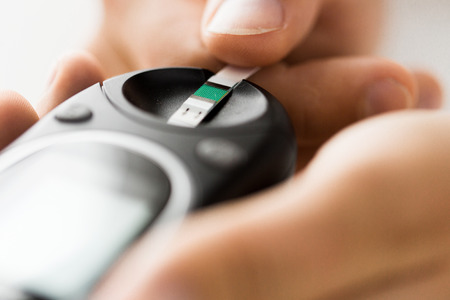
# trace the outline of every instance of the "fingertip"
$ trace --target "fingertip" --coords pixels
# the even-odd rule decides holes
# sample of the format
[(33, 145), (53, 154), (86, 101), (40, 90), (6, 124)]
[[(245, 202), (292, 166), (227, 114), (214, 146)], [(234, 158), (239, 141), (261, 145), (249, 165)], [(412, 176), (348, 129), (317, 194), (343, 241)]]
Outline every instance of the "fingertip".
[(39, 118), (36, 112), (32, 106), (24, 97), (17, 93), (12, 91), (0, 91), (0, 128), (2, 128), (0, 135), (0, 150), (5, 147), (24, 132), (35, 123), (37, 122)]
[(97, 59), (89, 53), (82, 51), (62, 55), (63, 56), (58, 59), (53, 72), (52, 78), (47, 91), (37, 106), (37, 111), (39, 116), (43, 116), (55, 107), (67, 99), (84, 89), (104, 79), (103, 69)]
[(372, 64), (372, 69), (371, 74), (367, 79), (367, 83), (361, 116), (363, 118), (391, 111), (405, 109), (410, 109), (415, 107), (417, 103), (417, 98), (418, 88), (412, 73), (401, 65), (386, 59), (376, 58), (367, 60)]
[(396, 110), (412, 108), (415, 100), (410, 90), (401, 82), (391, 78), (381, 78), (372, 83), (366, 92), (364, 100), (362, 118), (380, 114), (387, 112)]
[(418, 108), (429, 109), (440, 109), (443, 105), (444, 93), (440, 84), (437, 78), (429, 73), (425, 71), (415, 71), (414, 74), (417, 86), (418, 86), (417, 105)]
[(202, 25), (202, 38), (205, 45), (212, 54), (222, 61), (232, 64), (246, 66), (262, 66), (272, 64), (287, 56), (290, 51), (305, 37), (311, 28), (318, 12), (319, 1), (292, 1), (270, 0), (229, 0), (225, 1), (209, 1), (205, 10)]

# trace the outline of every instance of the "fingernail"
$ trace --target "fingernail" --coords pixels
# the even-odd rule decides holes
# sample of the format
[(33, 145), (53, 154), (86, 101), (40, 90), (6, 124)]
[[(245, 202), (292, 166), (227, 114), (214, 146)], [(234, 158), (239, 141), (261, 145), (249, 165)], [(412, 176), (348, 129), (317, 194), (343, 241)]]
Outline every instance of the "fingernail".
[(284, 25), (284, 12), (283, 7), (279, 0), (224, 0), (216, 12), (209, 24), (207, 30), (212, 33), (236, 35), (255, 35), (275, 31), (281, 29)]
[(189, 290), (184, 289), (180, 289), (179, 286), (175, 286), (169, 287), (170, 286), (166, 286), (161, 289), (157, 290), (153, 295), (152, 299), (171, 300), (190, 300), (197, 299), (199, 298), (194, 298), (192, 294), (187, 291)]
[(438, 89), (431, 87), (426, 86), (422, 86), (419, 91), (419, 95), (418, 100), (417, 107), (423, 109), (438, 109), (442, 107), (442, 98), (443, 100), (442, 92)]
[(366, 117), (390, 111), (409, 108), (413, 106), (413, 96), (406, 86), (393, 79), (382, 79), (369, 87), (365, 100), (363, 115)]

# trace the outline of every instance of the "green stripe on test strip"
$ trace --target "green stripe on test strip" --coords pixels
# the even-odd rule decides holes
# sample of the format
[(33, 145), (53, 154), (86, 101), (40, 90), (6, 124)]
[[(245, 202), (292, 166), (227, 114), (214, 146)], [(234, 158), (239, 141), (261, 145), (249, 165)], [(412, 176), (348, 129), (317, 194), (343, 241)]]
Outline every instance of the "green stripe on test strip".
[(209, 99), (218, 102), (223, 99), (223, 98), (228, 92), (228, 90), (226, 90), (208, 85), (204, 83), (194, 94), (194, 95), (200, 97)]

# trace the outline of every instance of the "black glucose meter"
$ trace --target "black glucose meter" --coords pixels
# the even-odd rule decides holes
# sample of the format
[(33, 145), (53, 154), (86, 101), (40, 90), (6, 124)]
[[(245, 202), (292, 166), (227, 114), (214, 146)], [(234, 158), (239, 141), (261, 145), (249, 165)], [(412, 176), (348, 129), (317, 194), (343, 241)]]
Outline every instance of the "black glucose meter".
[[(285, 180), (294, 172), (297, 149), (295, 136), (286, 112), (278, 101), (263, 89), (245, 80), (229, 86), (216, 80), (204, 86), (214, 74), (204, 69), (190, 68), (166, 68), (134, 72), (119, 76), (94, 85), (61, 104), (0, 154), (0, 300), (47, 299), (85, 299), (99, 279), (127, 247), (145, 231), (150, 233), (154, 227), (183, 219), (190, 211), (222, 201), (246, 195)], [(192, 95), (194, 101), (214, 102), (214, 107), (195, 128), (168, 124), (168, 120), (181, 108)], [(202, 114), (190, 106), (180, 112), (180, 119), (195, 110), (195, 114)]]

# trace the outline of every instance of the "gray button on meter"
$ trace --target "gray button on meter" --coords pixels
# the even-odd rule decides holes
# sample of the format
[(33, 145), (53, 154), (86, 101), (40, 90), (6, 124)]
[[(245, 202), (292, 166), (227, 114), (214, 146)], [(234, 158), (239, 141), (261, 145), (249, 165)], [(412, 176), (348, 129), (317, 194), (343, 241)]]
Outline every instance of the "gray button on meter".
[(240, 147), (240, 146), (229, 140), (221, 138), (208, 138), (199, 142), (196, 148), (196, 153), (199, 158), (206, 163), (207, 163), (216, 167), (224, 168), (225, 169), (232, 168), (244, 163), (247, 159), (247, 154), (245, 150)]
[(89, 120), (92, 116), (93, 114), (91, 110), (85, 105), (79, 103), (75, 103), (68, 106), (61, 108), (56, 112), (55, 117), (58, 120), (62, 122), (68, 122), (72, 123), (83, 122)]

